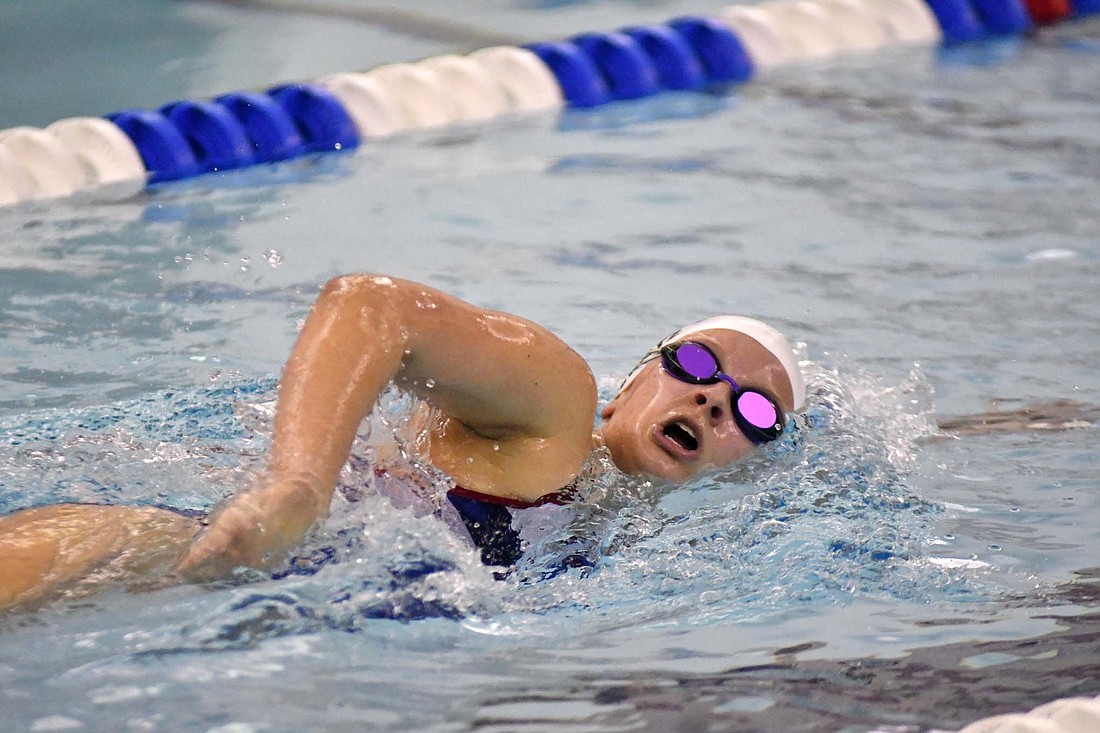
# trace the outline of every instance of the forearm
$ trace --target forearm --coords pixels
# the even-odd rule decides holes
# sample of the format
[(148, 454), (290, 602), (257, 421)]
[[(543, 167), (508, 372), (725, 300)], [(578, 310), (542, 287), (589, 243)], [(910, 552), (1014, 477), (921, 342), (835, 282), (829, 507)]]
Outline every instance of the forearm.
[(395, 286), (389, 279), (354, 276), (330, 281), (317, 300), (299, 336), (280, 381), (272, 445), (267, 469), (252, 487), (234, 496), (214, 515), (209, 526), (182, 562), (179, 569), (195, 577), (218, 576), (239, 565), (267, 567), (281, 560), (327, 512), (335, 486), (358, 427), (384, 389), (400, 369), (406, 334)]
[(273, 475), (309, 479), (331, 494), (360, 423), (401, 368), (408, 332), (399, 285), (386, 278), (351, 276), (331, 281), (320, 295), (301, 332), (281, 377), (268, 470)]

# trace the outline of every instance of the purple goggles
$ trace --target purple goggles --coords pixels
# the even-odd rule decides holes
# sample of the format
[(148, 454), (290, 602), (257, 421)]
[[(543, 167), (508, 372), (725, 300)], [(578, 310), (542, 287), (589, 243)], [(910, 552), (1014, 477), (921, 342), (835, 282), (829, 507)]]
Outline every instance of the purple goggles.
[(785, 418), (775, 399), (759, 389), (740, 387), (734, 379), (722, 371), (715, 354), (706, 345), (692, 341), (681, 341), (662, 346), (659, 351), (665, 370), (675, 378), (690, 384), (715, 384), (720, 381), (728, 383), (732, 389), (731, 401), (733, 418), (741, 431), (753, 442), (759, 444), (774, 440), (780, 436), (785, 424)]

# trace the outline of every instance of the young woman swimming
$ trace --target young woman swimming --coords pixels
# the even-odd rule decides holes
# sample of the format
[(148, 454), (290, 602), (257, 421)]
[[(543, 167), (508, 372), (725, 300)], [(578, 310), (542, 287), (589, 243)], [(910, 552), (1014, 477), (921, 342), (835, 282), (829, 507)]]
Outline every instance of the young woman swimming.
[(595, 422), (597, 399), (594, 375), (580, 356), (547, 330), (518, 316), (482, 309), (424, 285), (388, 277), (353, 275), (334, 279), (325, 286), (304, 325), (282, 375), (267, 469), (252, 487), (233, 496), (207, 521), (152, 507), (62, 505), (26, 510), (0, 519), (0, 608), (38, 603), (61, 592), (80, 594), (106, 581), (171, 573), (186, 581), (224, 577), (238, 567), (268, 568), (279, 564), (328, 510), (341, 468), (347, 461), (358, 427), (390, 383), (410, 392), (427, 404), (414, 449), (455, 483), (446, 496), (488, 564), (510, 564), (522, 551), (508, 510), (566, 500), (591, 451), (604, 448), (622, 472), (680, 482), (706, 469), (731, 464), (781, 434), (789, 413), (801, 408), (806, 395), (796, 358), (780, 332), (754, 319), (724, 316), (693, 324), (668, 337), (642, 360)]

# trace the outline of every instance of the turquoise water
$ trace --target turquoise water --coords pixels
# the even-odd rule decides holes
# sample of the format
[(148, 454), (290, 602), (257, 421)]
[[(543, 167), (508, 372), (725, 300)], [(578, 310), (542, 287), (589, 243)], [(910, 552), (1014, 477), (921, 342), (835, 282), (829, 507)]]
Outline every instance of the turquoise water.
[[(951, 51), (903, 50), (827, 65), (788, 68), (727, 95), (687, 95), (385, 141), (354, 152), (198, 179), (111, 201), (64, 201), (0, 210), (0, 510), (73, 499), (204, 509), (246, 482), (266, 443), (275, 377), (314, 295), (329, 276), (362, 269), (420, 279), (483, 305), (518, 312), (548, 325), (591, 361), (605, 398), (654, 339), (707, 313), (733, 311), (770, 319), (804, 345), (813, 397), (799, 428), (761, 459), (669, 491), (597, 471), (586, 504), (565, 515), (548, 512), (527, 563), (499, 582), (431, 519), (416, 520), (376, 496), (350, 471), (331, 518), (301, 552), (317, 571), (220, 588), (183, 587), (133, 595), (120, 590), (0, 623), (0, 687), (8, 730), (320, 731), (331, 730), (816, 730), (929, 729), (1100, 687), (1079, 669), (1098, 653), (1095, 528), (1100, 520), (1096, 428), (939, 439), (935, 421), (984, 410), (990, 401), (1092, 400), (1097, 391), (1100, 126), (1097, 114), (1100, 28), (1094, 20), (1043, 32), (1034, 38)], [(549, 34), (672, 16), (684, 7), (602, 3), (486, 8), (484, 24), (425, 7), (436, 31), (420, 36), (367, 22), (185, 3), (148, 3), (142, 14), (121, 3), (117, 21), (176, 38), (178, 45), (148, 44), (142, 58), (120, 59), (105, 41), (55, 52), (57, 69), (103, 65), (94, 97), (31, 95), (33, 78), (73, 84), (71, 73), (18, 67), (5, 56), (3, 126), (31, 123), (467, 48), (479, 33)], [(565, 549), (579, 545), (597, 564), (542, 578)], [(318, 53), (290, 53), (269, 38), (291, 35), (329, 40)], [(13, 1), (0, 5), (6, 19), (50, 25), (48, 16)], [(394, 397), (380, 414), (399, 421), (404, 405)]]

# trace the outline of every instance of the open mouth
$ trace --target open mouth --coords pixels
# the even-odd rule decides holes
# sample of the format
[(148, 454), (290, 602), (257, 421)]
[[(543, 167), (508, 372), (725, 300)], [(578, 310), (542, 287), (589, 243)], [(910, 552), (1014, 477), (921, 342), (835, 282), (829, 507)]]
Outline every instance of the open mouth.
[(690, 425), (680, 421), (676, 421), (668, 424), (663, 428), (662, 433), (675, 444), (688, 451), (695, 452), (698, 448), (698, 440), (694, 430)]

